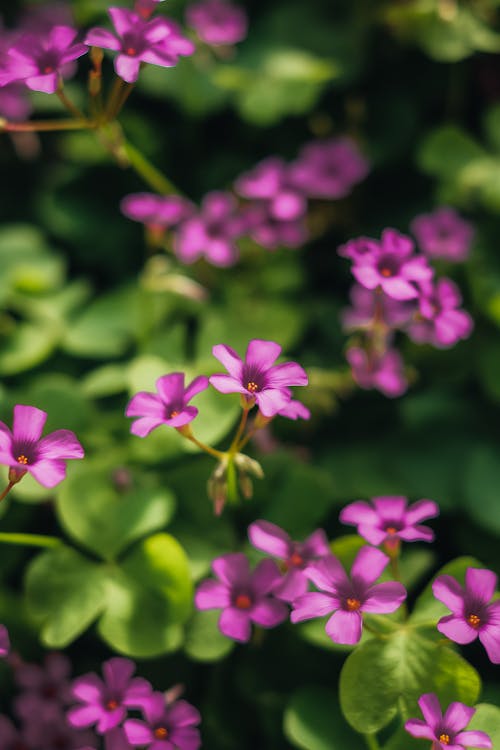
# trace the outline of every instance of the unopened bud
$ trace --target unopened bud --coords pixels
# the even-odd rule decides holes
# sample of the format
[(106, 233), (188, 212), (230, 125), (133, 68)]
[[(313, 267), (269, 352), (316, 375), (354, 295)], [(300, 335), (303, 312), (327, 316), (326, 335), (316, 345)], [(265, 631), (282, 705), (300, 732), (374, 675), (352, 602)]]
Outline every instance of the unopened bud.
[(11, 485), (17, 484), (24, 476), (27, 472), (27, 470), (18, 469), (14, 467), (9, 468), (8, 479)]
[(104, 56), (104, 52), (101, 48), (92, 46), (89, 53), (91, 61), (95, 69), (100, 72), (101, 67)]
[(253, 476), (260, 479), (264, 478), (264, 473), (260, 463), (245, 454), (239, 453), (235, 455), (234, 460), (235, 464), (240, 471), (251, 474)]
[(247, 474), (241, 473), (239, 475), (239, 486), (241, 493), (246, 500), (253, 498), (253, 484), (251, 480)]

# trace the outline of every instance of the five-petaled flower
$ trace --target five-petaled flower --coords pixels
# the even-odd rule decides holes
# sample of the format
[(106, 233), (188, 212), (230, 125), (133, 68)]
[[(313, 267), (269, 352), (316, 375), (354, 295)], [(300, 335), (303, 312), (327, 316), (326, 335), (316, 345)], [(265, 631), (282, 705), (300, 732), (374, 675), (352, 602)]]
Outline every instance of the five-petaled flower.
[(226, 0), (202, 0), (187, 6), (186, 12), (186, 21), (196, 32), (201, 40), (210, 45), (232, 45), (243, 40), (247, 34), (248, 22), (246, 13), (243, 8), (232, 4)]
[(208, 379), (203, 376), (196, 377), (186, 388), (184, 384), (185, 373), (172, 373), (161, 377), (156, 382), (158, 393), (140, 392), (133, 397), (126, 408), (126, 416), (133, 417), (139, 417), (131, 426), (132, 434), (142, 437), (146, 436), (154, 429), (164, 424), (177, 428), (185, 425), (192, 421), (198, 414), (198, 408), (188, 405), (189, 400), (208, 387)]
[(149, 700), (144, 703), (142, 710), (146, 720), (130, 719), (124, 722), (124, 729), (128, 742), (133, 746), (142, 746), (147, 747), (151, 750), (198, 750), (201, 744), (200, 732), (197, 727), (201, 720), (200, 714), (194, 706), (184, 700), (177, 700), (170, 704), (166, 703), (165, 696), (161, 693), (153, 693)]
[(461, 586), (456, 579), (449, 575), (441, 575), (434, 582), (432, 587), (434, 596), (448, 607), (452, 613), (440, 619), (437, 625), (438, 630), (450, 639), (462, 645), (470, 643), (478, 638), (484, 647), (491, 662), (500, 665), (500, 600), (491, 601), (496, 589), (497, 577), (493, 572), (487, 569), (468, 568), (465, 577), (465, 588)]
[(274, 561), (267, 559), (260, 562), (252, 573), (247, 558), (243, 553), (229, 553), (212, 561), (212, 570), (219, 580), (207, 580), (202, 582), (198, 588), (195, 597), (195, 605), (199, 610), (222, 609), (219, 621), (219, 629), (226, 636), (236, 641), (247, 642), (251, 636), (251, 622), (263, 628), (273, 628), (285, 620), (288, 614), (288, 609), (285, 603), (274, 598), (272, 594), (281, 581), (281, 574)]
[(346, 358), (351, 367), (353, 379), (362, 389), (377, 389), (385, 395), (392, 398), (400, 396), (406, 391), (408, 384), (405, 376), (403, 360), (397, 350), (389, 348), (381, 354), (369, 352), (359, 346), (351, 346), (346, 353)]
[(389, 562), (389, 557), (376, 548), (366, 546), (361, 549), (352, 566), (350, 579), (346, 574), (339, 560), (332, 555), (312, 564), (307, 570), (308, 578), (322, 591), (306, 593), (296, 599), (292, 604), (291, 622), (296, 623), (333, 613), (326, 623), (325, 631), (333, 641), (342, 644), (357, 644), (362, 636), (362, 613), (388, 614), (397, 610), (406, 597), (406, 590), (402, 584), (394, 582), (375, 583)]
[(290, 386), (307, 385), (308, 381), (307, 375), (301, 366), (294, 362), (273, 365), (281, 352), (281, 346), (273, 341), (254, 339), (248, 345), (244, 362), (232, 348), (222, 344), (214, 346), (213, 354), (226, 368), (230, 374), (216, 374), (209, 378), (210, 383), (222, 393), (240, 393), (249, 408), (256, 403), (259, 409), (265, 417), (273, 417), (291, 401)]
[(339, 518), (342, 523), (356, 525), (358, 534), (371, 544), (378, 546), (383, 543), (391, 545), (398, 540), (409, 542), (418, 541), (433, 542), (434, 534), (430, 528), (420, 525), (420, 521), (439, 515), (439, 509), (436, 503), (430, 500), (424, 499), (408, 506), (407, 497), (397, 496), (374, 497), (371, 502), (357, 501), (346, 506), (341, 512)]
[(73, 696), (83, 704), (70, 709), (67, 715), (68, 723), (74, 727), (81, 728), (96, 725), (96, 731), (100, 734), (105, 734), (121, 724), (127, 714), (127, 708), (141, 708), (150, 700), (152, 693), (152, 688), (149, 682), (142, 678), (132, 676), (135, 670), (135, 665), (133, 661), (119, 657), (113, 657), (103, 664), (104, 681), (93, 672), (78, 678), (74, 681), (72, 689)]
[(458, 288), (449, 278), (441, 278), (434, 284), (430, 282), (420, 285), (419, 312), (415, 320), (408, 328), (409, 336), (418, 343), (429, 343), (438, 348), (453, 346), (461, 339), (465, 339), (472, 333), (473, 323), (471, 316), (459, 307), (462, 302), (462, 298)]
[(481, 748), (492, 748), (492, 743), (490, 737), (485, 732), (472, 730), (464, 731), (477, 710), (459, 702), (450, 703), (443, 717), (438, 697), (431, 692), (423, 695), (417, 700), (425, 720), (415, 719), (409, 719), (405, 724), (406, 731), (414, 737), (432, 741), (432, 750), (463, 750), (468, 747)]
[(249, 525), (248, 534), (250, 541), (254, 547), (271, 555), (283, 561), (284, 573), (282, 580), (276, 587), (273, 592), (275, 596), (285, 601), (291, 602), (307, 591), (309, 583), (305, 570), (312, 563), (331, 553), (325, 532), (321, 529), (317, 530), (302, 542), (293, 541), (285, 531), (273, 523), (263, 520), (259, 520)]
[(411, 230), (423, 252), (430, 258), (443, 258), (453, 262), (462, 262), (468, 257), (475, 232), (473, 225), (464, 219), (453, 209), (449, 207), (442, 207), (429, 214), (423, 214), (415, 217), (410, 226)]
[(66, 476), (65, 460), (70, 459), (83, 458), (85, 452), (73, 432), (62, 428), (41, 438), (42, 431), (47, 418), (47, 413), (35, 407), (24, 405), (16, 405), (14, 409), (13, 428), (12, 432), (3, 422), (0, 422), (0, 463), (9, 466), (9, 479), (13, 484), (28, 472), (42, 485), (50, 488), (60, 483)]

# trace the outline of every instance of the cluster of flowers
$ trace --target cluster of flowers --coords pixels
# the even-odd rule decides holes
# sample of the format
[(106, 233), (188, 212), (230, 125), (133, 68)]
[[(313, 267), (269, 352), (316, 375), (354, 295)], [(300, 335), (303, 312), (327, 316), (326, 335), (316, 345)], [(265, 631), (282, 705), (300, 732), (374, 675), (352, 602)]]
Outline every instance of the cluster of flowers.
[[(198, 725), (201, 720), (199, 713), (191, 704), (179, 698), (183, 688), (176, 686), (166, 693), (155, 692), (148, 680), (133, 676), (136, 666), (131, 660), (119, 657), (111, 658), (102, 665), (104, 679), (92, 673), (70, 681), (71, 665), (67, 657), (59, 653), (47, 654), (43, 666), (23, 662), (14, 653), (10, 658), (15, 683), (21, 691), (15, 699), (13, 708), (19, 727), (5, 716), (0, 716), (0, 747), (4, 750), (96, 750), (103, 738), (105, 750), (131, 750), (137, 746), (159, 750), (198, 750), (201, 743)], [(142, 718), (128, 718), (131, 710), (139, 714)]]
[(450, 208), (441, 208), (430, 214), (417, 216), (410, 227), (423, 254), (414, 254), (415, 245), (411, 238), (392, 229), (385, 229), (379, 241), (363, 237), (351, 240), (339, 248), (338, 253), (352, 262), (352, 273), (356, 280), (350, 294), (352, 307), (343, 312), (343, 325), (347, 332), (355, 332), (359, 338), (349, 345), (346, 355), (356, 384), (365, 389), (376, 388), (389, 397), (399, 396), (408, 388), (402, 358), (392, 345), (395, 331), (404, 331), (414, 342), (430, 344), (438, 348), (450, 347), (470, 335), (473, 325), (470, 315), (460, 308), (462, 300), (458, 287), (449, 278), (434, 279), (434, 270), (429, 264), (429, 259), (442, 259), (453, 262), (464, 261), (468, 254), (474, 234), (473, 227)]
[(366, 177), (369, 168), (366, 160), (352, 140), (345, 137), (312, 142), (303, 147), (295, 161), (288, 163), (278, 157), (270, 157), (257, 164), (255, 168), (236, 179), (233, 192), (213, 191), (207, 194), (198, 208), (186, 199), (176, 196), (162, 196), (149, 193), (130, 194), (121, 203), (122, 212), (129, 218), (144, 224), (160, 241), (171, 231), (174, 252), (181, 262), (189, 264), (203, 257), (211, 264), (222, 267), (234, 265), (239, 257), (238, 241), (247, 236), (270, 251), (282, 247), (297, 248), (309, 239), (306, 219), (309, 200), (337, 200), (349, 194), (355, 185)]
[[(32, 110), (25, 96), (26, 89), (55, 94), (62, 80), (73, 76), (76, 70), (74, 61), (86, 54), (91, 46), (111, 50), (117, 53), (114, 64), (116, 73), (126, 82), (133, 83), (137, 80), (141, 63), (147, 63), (165, 67), (176, 66), (180, 56), (194, 54), (195, 44), (182, 33), (177, 23), (163, 16), (150, 19), (160, 0), (136, 0), (134, 10), (121, 7), (110, 7), (109, 14), (114, 27), (114, 33), (104, 28), (92, 28), (81, 42), (77, 41), (78, 31), (74, 26), (70, 10), (66, 3), (58, 3), (30, 10), (15, 30), (0, 29), (0, 114), (10, 120), (19, 121), (27, 118)], [(189, 6), (186, 11), (186, 20), (202, 41), (209, 45), (231, 45), (245, 38), (247, 31), (246, 12), (224, 0), (202, 0)]]

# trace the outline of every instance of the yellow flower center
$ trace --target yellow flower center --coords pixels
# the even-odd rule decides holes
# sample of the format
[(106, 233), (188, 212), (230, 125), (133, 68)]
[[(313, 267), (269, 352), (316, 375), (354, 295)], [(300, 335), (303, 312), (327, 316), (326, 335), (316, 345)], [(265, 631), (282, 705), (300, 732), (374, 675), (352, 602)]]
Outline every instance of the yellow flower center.
[(240, 609), (246, 610), (250, 608), (252, 604), (252, 602), (249, 596), (245, 594), (241, 594), (236, 597), (235, 602), (236, 607)]
[(467, 618), (467, 622), (474, 628), (478, 628), (481, 622), (481, 620), (479, 616), (473, 613), (469, 614)]
[(388, 278), (392, 276), (393, 274), (392, 270), (390, 268), (386, 267), (385, 267), (381, 269), (380, 272), (383, 277)]
[(449, 745), (450, 743), (450, 737), (447, 733), (443, 733), (439, 735), (439, 740), (442, 744), (446, 745)]
[(16, 459), (19, 464), (26, 465), (28, 464), (28, 459), (24, 454), (20, 454)]
[(356, 611), (360, 609), (361, 603), (358, 599), (354, 598), (348, 598), (346, 602), (348, 610), (351, 611)]
[(254, 393), (259, 390), (259, 386), (253, 381), (251, 381), (247, 383), (247, 390), (251, 392), (252, 393)]
[(386, 533), (389, 535), (393, 535), (397, 533), (397, 529), (395, 527), (391, 526), (386, 528)]
[(167, 729), (164, 727), (159, 727), (155, 729), (154, 734), (155, 738), (161, 740), (163, 740), (167, 738), (169, 733)]

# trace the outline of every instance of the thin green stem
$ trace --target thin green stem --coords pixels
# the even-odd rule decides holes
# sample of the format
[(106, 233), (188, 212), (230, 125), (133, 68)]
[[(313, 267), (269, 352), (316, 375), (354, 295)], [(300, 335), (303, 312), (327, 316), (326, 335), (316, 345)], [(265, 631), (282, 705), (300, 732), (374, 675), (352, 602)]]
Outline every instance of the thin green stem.
[(229, 450), (229, 454), (233, 455), (242, 447), (239, 443), (245, 429), (247, 423), (249, 410), (248, 408), (243, 407), (243, 411), (239, 425), (236, 433)]
[(12, 488), (17, 482), (8, 481), (10, 482), (8, 484), (4, 491), (0, 494), (0, 502), (6, 497)]
[(377, 739), (375, 734), (366, 734), (362, 735), (364, 736), (367, 746), (370, 750), (380, 750), (380, 746)]
[(195, 436), (191, 434), (192, 435), (184, 435), (184, 436), (202, 450), (207, 453), (220, 460), (224, 458), (226, 454), (211, 447), (198, 440)]
[(63, 105), (75, 118), (81, 120), (85, 120), (86, 118), (83, 112), (77, 107), (73, 103), (67, 96), (64, 91), (62, 80), (56, 92), (56, 94)]
[(118, 105), (123, 89), (126, 85), (125, 81), (116, 75), (107, 101), (106, 112), (106, 118), (108, 122), (114, 119), (118, 110)]
[(0, 532), (0, 543), (24, 546), (32, 546), (46, 548), (51, 548), (56, 547), (62, 544), (62, 540), (56, 537), (41, 535), (36, 535), (20, 533), (14, 533)]
[(123, 139), (122, 148), (124, 153), (130, 165), (152, 189), (161, 194), (179, 194), (179, 192), (172, 182), (149, 161), (137, 148), (127, 141)]
[(56, 120), (32, 121), (21, 123), (15, 123), (0, 119), (0, 132), (44, 132), (55, 131), (78, 130), (92, 129), (98, 126), (92, 121), (84, 119), (66, 119)]
[(116, 107), (116, 111), (114, 114), (115, 119), (121, 111), (127, 100), (134, 88), (135, 84), (131, 83), (127, 83), (122, 89), (121, 93), (118, 99)]

